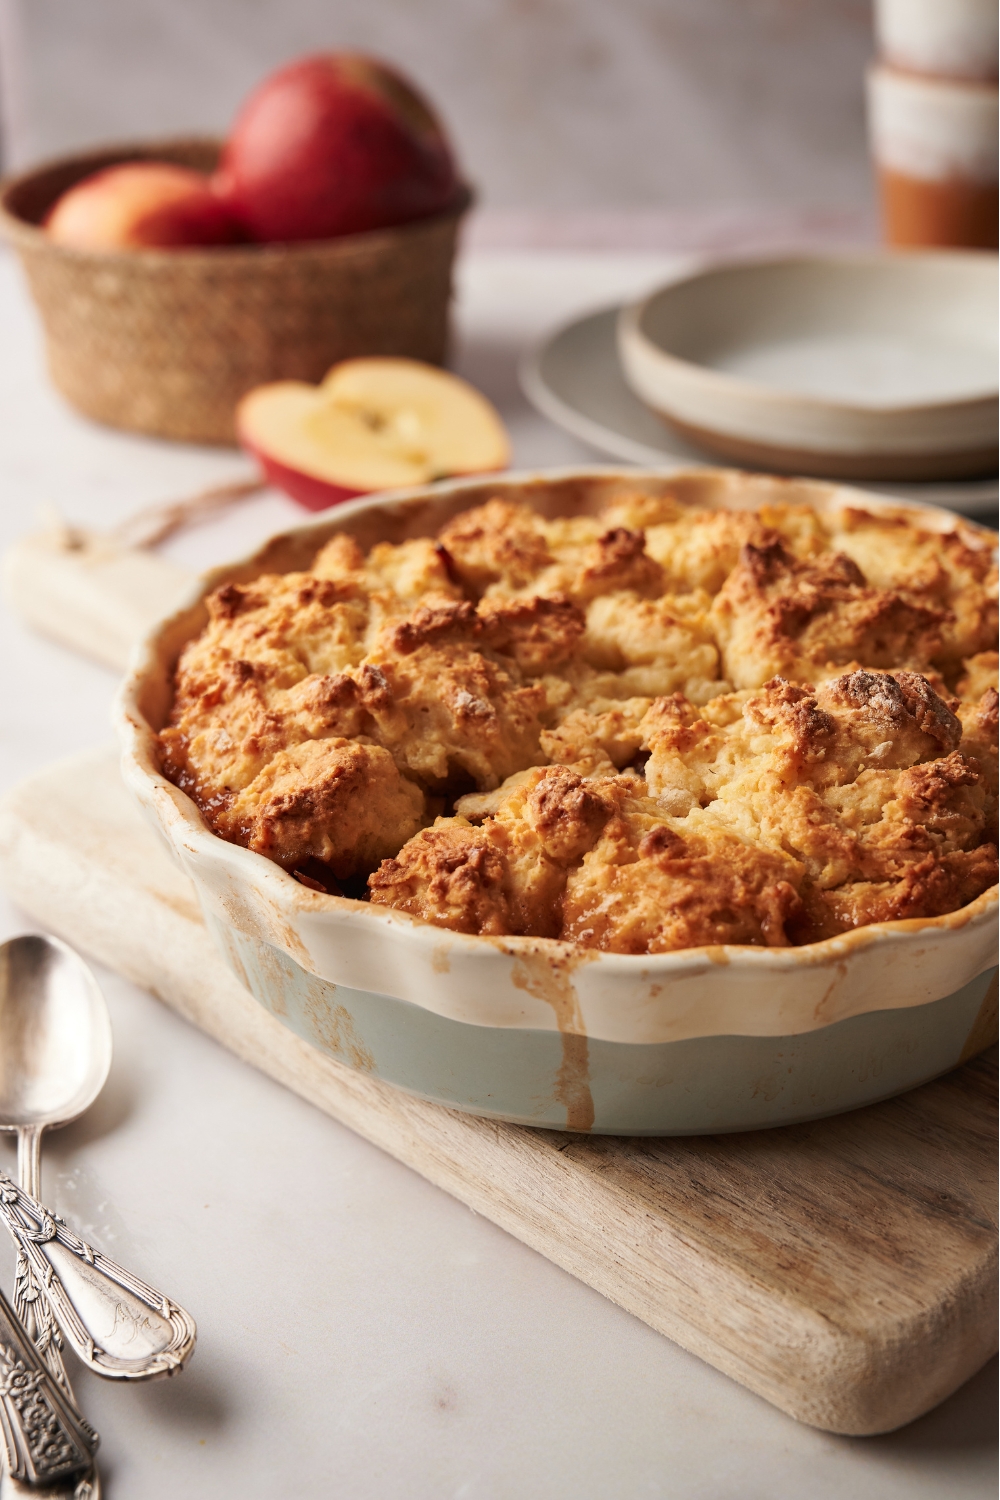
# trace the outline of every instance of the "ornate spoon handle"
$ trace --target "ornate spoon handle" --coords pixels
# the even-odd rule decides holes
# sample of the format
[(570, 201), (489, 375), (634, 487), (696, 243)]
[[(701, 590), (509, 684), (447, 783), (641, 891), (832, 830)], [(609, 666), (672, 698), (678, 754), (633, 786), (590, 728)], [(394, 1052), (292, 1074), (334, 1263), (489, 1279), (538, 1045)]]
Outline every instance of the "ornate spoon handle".
[[(13, 1304), (16, 1314), (52, 1376), (71, 1405), (76, 1406), (76, 1400), (62, 1357), (63, 1339), (51, 1307), (23, 1251), (18, 1249)], [(7, 1471), (0, 1485), (0, 1500), (25, 1500), (100, 1500), (101, 1486), (99, 1473), (95, 1465), (76, 1479), (58, 1481), (42, 1490), (19, 1481)], [(43, 1128), (39, 1126), (23, 1126), (18, 1129), (17, 1175), (20, 1187), (31, 1197), (40, 1198), (41, 1146)]]
[(38, 1485), (71, 1478), (91, 1469), (98, 1442), (97, 1434), (75, 1409), (48, 1372), (8, 1302), (0, 1292), (0, 1431), (5, 1451), (5, 1469), (15, 1479)]
[(76, 1236), (59, 1216), (50, 1213), (37, 1200), (21, 1190), (8, 1175), (0, 1171), (0, 1213), (34, 1275), (35, 1282), (50, 1304), (64, 1335), (83, 1363), (102, 1376), (136, 1381), (174, 1373), (193, 1352), (197, 1329), (188, 1312)]
[[(66, 1372), (62, 1356), (62, 1337), (51, 1308), (23, 1251), (18, 1250), (13, 1299), (14, 1310), (52, 1375), (70, 1401), (75, 1403), (75, 1397)], [(28, 1126), (18, 1129), (18, 1183), (29, 1196), (40, 1199), (40, 1154), (42, 1127)]]

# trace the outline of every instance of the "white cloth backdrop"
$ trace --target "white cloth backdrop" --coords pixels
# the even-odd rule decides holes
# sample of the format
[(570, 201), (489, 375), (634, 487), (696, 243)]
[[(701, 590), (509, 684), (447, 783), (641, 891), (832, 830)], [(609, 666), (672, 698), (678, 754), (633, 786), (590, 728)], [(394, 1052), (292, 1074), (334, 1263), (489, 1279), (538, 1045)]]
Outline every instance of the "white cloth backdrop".
[(273, 0), (0, 0), (0, 116), (6, 170), (77, 145), (161, 134), (224, 130), (239, 102), (264, 73), (296, 55), (328, 47), (370, 50), (400, 65), (424, 85), (447, 119), (487, 210), (527, 209), (561, 213), (607, 208), (669, 211), (724, 204), (816, 209), (837, 214), (865, 210), (871, 192), (864, 136), (863, 71), (873, 45), (868, 0)]

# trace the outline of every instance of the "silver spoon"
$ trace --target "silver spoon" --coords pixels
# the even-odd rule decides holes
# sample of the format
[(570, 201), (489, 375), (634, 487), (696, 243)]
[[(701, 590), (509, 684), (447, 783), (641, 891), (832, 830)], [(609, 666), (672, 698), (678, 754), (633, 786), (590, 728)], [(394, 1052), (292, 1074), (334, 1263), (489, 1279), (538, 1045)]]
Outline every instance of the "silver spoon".
[(91, 1500), (98, 1492), (93, 1460), (99, 1438), (44, 1366), (25, 1329), (0, 1292), (0, 1451), (3, 1461), (0, 1495), (49, 1494)]
[(56, 1378), (68, 1389), (57, 1342), (39, 1325), (50, 1312), (80, 1359), (95, 1372), (110, 1378), (147, 1379), (177, 1371), (195, 1347), (196, 1324), (182, 1308), (82, 1240), (39, 1202), (41, 1138), (45, 1130), (70, 1123), (88, 1108), (102, 1088), (110, 1068), (112, 1043), (107, 1006), (92, 973), (73, 950), (57, 939), (27, 934), (0, 945), (0, 1129), (17, 1132), (20, 1186), (0, 1171), (0, 1212), (19, 1250), (19, 1281), (39, 1311), (31, 1310), (41, 1352)]
[[(39, 1097), (37, 1082), (18, 1068), (25, 1038), (16, 1043), (11, 1035), (12, 1026), (23, 1030), (25, 1024), (58, 1023), (60, 1016), (37, 1014), (30, 1018), (18, 1011), (3, 1015), (3, 1002), (9, 992), (9, 965), (31, 954), (23, 945), (8, 952), (4, 944), (5, 963), (0, 958), (0, 1035), (7, 1043), (0, 1048), (0, 1097), (15, 1105), (14, 1113), (31, 1120), (38, 1110), (47, 1115), (53, 1100)], [(62, 1338), (49, 1303), (23, 1252), (18, 1250), (13, 1310), (72, 1410), (77, 1403), (62, 1359)], [(7, 1433), (6, 1452), (0, 1488), (0, 1500), (28, 1495), (66, 1497), (76, 1500), (98, 1500), (102, 1489), (95, 1464), (82, 1474), (38, 1488), (38, 1475), (32, 1483), (26, 1477)], [(40, 1198), (40, 1152), (44, 1124), (28, 1123), (18, 1128), (18, 1184), (35, 1199)], [(103, 1085), (110, 1063), (110, 1025), (105, 1008), (94, 1007), (99, 1027), (102, 1019), (107, 1036), (107, 1060), (98, 1057), (93, 1079), (83, 1080), (79, 1113), (83, 1112)], [(63, 1041), (72, 1048), (75, 1040), (72, 1015)], [(87, 1061), (90, 1055), (87, 1048), (75, 1048), (77, 1057)], [(79, 1418), (85, 1430), (93, 1431)]]

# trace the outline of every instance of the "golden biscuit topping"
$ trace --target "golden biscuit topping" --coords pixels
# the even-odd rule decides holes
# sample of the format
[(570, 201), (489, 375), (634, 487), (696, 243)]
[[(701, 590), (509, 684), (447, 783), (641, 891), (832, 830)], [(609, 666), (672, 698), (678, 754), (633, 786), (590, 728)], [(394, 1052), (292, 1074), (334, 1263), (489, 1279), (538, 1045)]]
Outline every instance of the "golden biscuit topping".
[(381, 904), (452, 931), (496, 936), (527, 935), (636, 955), (722, 942), (772, 946), (807, 943), (874, 921), (942, 915), (967, 903), (996, 881), (997, 755), (996, 591), (991, 538), (957, 520), (952, 531), (925, 530), (909, 516), (769, 503), (756, 509), (700, 510), (673, 497), (624, 491), (598, 514), (547, 519), (528, 506), (497, 498), (453, 518), (436, 536), (362, 549), (348, 535), (333, 536), (307, 570), (223, 586), (208, 598), (208, 623), (179, 660), (172, 715), (160, 738), (164, 772), (193, 797), (214, 831), (271, 859), (312, 887)]

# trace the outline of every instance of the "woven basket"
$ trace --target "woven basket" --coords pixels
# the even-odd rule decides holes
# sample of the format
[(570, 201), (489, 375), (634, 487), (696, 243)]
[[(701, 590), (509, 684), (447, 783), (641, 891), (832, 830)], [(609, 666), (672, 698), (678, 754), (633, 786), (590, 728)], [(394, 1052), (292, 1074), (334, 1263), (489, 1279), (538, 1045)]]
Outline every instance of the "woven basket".
[(459, 221), (472, 200), (467, 189), (450, 213), (394, 228), (319, 242), (164, 251), (84, 252), (57, 246), (38, 226), (63, 190), (97, 169), (125, 161), (157, 159), (211, 171), (218, 158), (219, 144), (206, 139), (124, 146), (65, 159), (8, 181), (0, 193), (0, 228), (19, 253), (44, 324), (50, 372), (57, 389), (82, 413), (108, 425), (176, 439), (210, 443), (234, 442), (233, 412), (239, 397), (258, 384), (287, 377), (317, 382), (336, 361), (360, 355), (401, 355), (441, 364), (446, 354), (451, 277)]

